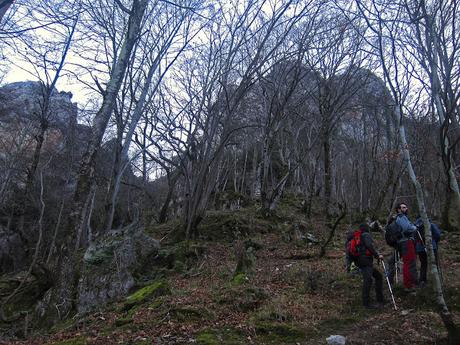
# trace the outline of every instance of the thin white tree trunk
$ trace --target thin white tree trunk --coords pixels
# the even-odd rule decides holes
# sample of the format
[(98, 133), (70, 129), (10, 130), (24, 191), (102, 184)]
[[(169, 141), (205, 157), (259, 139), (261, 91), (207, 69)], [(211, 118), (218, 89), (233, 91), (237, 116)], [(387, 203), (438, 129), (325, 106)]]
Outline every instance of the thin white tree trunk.
[(423, 223), (426, 235), (426, 244), (428, 248), (427, 255), (428, 253), (428, 261), (431, 266), (431, 274), (435, 287), (437, 303), (441, 310), (441, 316), (450, 334), (449, 324), (453, 325), (452, 317), (445, 300), (438, 267), (434, 258), (434, 252), (432, 244), (431, 225), (428, 217), (424, 195), (422, 187), (418, 180), (412, 165), (410, 153), (408, 148), (409, 146), (406, 138), (404, 125), (402, 123), (401, 107), (398, 104), (395, 108), (395, 120), (399, 127), (399, 134), (402, 146), (403, 158), (406, 164), (408, 173), (411, 181), (416, 191), (416, 198), (418, 207)]

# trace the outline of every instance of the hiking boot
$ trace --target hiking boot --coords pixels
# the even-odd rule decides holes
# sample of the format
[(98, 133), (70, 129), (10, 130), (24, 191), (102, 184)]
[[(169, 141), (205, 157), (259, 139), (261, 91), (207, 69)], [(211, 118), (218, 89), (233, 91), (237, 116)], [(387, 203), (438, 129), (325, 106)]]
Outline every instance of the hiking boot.
[(412, 287), (413, 288), (404, 288), (404, 292), (408, 294), (416, 294), (416, 288)]

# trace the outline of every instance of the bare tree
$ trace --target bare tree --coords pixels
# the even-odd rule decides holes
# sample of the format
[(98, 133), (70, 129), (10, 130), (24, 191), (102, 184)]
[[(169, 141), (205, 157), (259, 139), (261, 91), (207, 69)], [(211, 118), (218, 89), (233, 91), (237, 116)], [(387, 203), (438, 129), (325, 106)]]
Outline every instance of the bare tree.
[[(40, 94), (37, 100), (39, 106), (37, 112), (33, 114), (33, 120), (37, 122), (38, 127), (34, 136), (36, 143), (32, 156), (32, 161), (30, 165), (27, 169), (26, 179), (24, 192), (18, 204), (18, 219), (19, 217), (18, 231), (22, 233), (24, 226), (24, 216), (26, 209), (26, 198), (31, 192), (42, 151), (43, 146), (47, 132), (52, 123), (58, 121), (56, 118), (56, 113), (52, 111), (51, 99), (56, 92), (56, 85), (61, 75), (71, 45), (78, 20), (78, 16), (70, 23), (62, 21), (63, 30), (59, 28), (55, 29), (57, 32), (62, 31), (62, 50), (55, 60), (51, 59), (48, 55), (52, 55), (51, 45), (47, 44), (43, 45), (44, 50), (42, 52), (36, 39), (32, 41), (30, 38), (22, 37), (22, 40), (29, 49), (24, 57), (34, 69), (40, 81)], [(60, 42), (54, 42), (53, 52)]]
[(361, 68), (366, 58), (366, 54), (361, 48), (361, 38), (347, 22), (343, 20), (339, 13), (331, 8), (324, 13), (323, 30), (318, 36), (316, 48), (307, 52), (305, 60), (308, 67), (315, 71), (315, 88), (310, 93), (310, 97), (314, 98), (317, 105), (320, 125), (323, 165), (324, 193), (324, 208), (328, 218), (331, 214), (331, 204), (333, 181), (333, 139), (343, 116), (348, 112), (356, 108), (355, 96), (366, 83), (368, 76)]
[[(295, 5), (290, 1), (283, 3), (276, 3), (268, 13), (264, 13), (264, 1), (247, 4), (240, 15), (240, 8), (233, 8), (233, 13), (222, 17), (224, 24), (218, 31), (210, 31), (210, 38), (214, 43), (212, 49), (207, 51), (209, 63), (214, 75), (207, 81), (211, 82), (203, 90), (211, 87), (217, 97), (216, 99), (203, 98), (199, 111), (205, 116), (201, 122), (197, 122), (189, 141), (189, 161), (185, 167), (186, 191), (187, 196), (184, 209), (185, 237), (189, 238), (197, 235), (197, 226), (201, 219), (216, 177), (217, 167), (222, 155), (223, 149), (233, 135), (238, 129), (238, 124), (233, 117), (237, 112), (242, 100), (259, 75), (263, 74), (276, 58), (279, 48), (297, 22), (306, 14), (307, 5)], [(219, 60), (217, 65), (211, 60), (216, 53)], [(293, 15), (286, 17), (287, 10), (294, 10)], [(236, 70), (239, 74), (235, 76), (232, 70)], [(236, 65), (241, 57), (245, 57)], [(198, 117), (194, 118), (199, 121)]]
[(459, 6), (458, 2), (414, 0), (415, 1), (404, 1), (404, 8), (407, 18), (409, 30), (406, 40), (407, 46), (413, 46), (415, 50), (407, 52), (413, 54), (427, 75), (427, 80), (420, 78), (425, 84), (437, 114), (439, 123), (441, 151), (448, 185), (448, 193), (446, 205), (444, 222), (447, 228), (460, 230), (459, 220), (457, 215), (460, 211), (460, 190), (455, 170), (456, 165), (453, 153), (460, 139), (457, 105), (460, 97), (460, 85), (458, 77), (460, 58), (460, 42), (458, 29), (459, 19), (458, 14)]
[[(200, 31), (198, 30), (191, 30), (193, 15), (192, 6), (185, 10), (174, 6), (170, 14), (167, 6), (159, 6), (156, 13), (148, 16), (153, 20), (158, 21), (158, 24), (150, 26), (158, 28), (159, 32), (150, 31), (143, 41), (146, 58), (141, 59), (143, 65), (148, 64), (147, 74), (142, 82), (142, 86), (139, 91), (139, 97), (134, 94), (129, 98), (137, 100), (131, 114), (120, 152), (115, 155), (120, 158), (115, 160), (111, 186), (108, 194), (110, 198), (106, 207), (107, 211), (107, 216), (105, 226), (106, 230), (110, 229), (112, 225), (115, 209), (116, 200), (120, 186), (121, 178), (123, 173), (130, 161), (128, 157), (129, 150), (133, 136), (145, 107), (145, 103), (152, 99), (164, 77), (172, 65), (186, 48), (191, 39)], [(133, 90), (132, 84), (140, 84), (142, 81), (130, 79), (126, 80), (130, 84), (129, 90)]]
[[(356, 0), (356, 4), (361, 18), (369, 30), (367, 42), (374, 50), (381, 64), (382, 71), (395, 103), (393, 116), (395, 122), (399, 129), (399, 136), (401, 141), (403, 158), (411, 181), (415, 189), (418, 207), (425, 229), (430, 229), (430, 223), (428, 218), (424, 193), (422, 186), (419, 181), (413, 167), (404, 124), (404, 102), (408, 93), (411, 80), (409, 73), (404, 73), (399, 55), (404, 50), (398, 39), (404, 23), (397, 20), (399, 15), (398, 6), (392, 3), (382, 5), (375, 2), (361, 1)], [(448, 333), (449, 344), (457, 344), (460, 339), (460, 332), (453, 319), (445, 300), (438, 269), (435, 261), (432, 243), (431, 232), (427, 231), (428, 256), (436, 291), (436, 299), (440, 310), (440, 314)]]
[(82, 159), (77, 179), (77, 184), (69, 216), (67, 222), (64, 241), (59, 247), (59, 257), (58, 270), (48, 309), (45, 316), (45, 321), (53, 323), (68, 315), (72, 308), (76, 291), (74, 247), (77, 235), (84, 219), (84, 207), (91, 188), (91, 180), (94, 172), (96, 155), (100, 147), (106, 128), (114, 107), (117, 95), (123, 80), (135, 42), (138, 40), (144, 15), (147, 5), (147, 0), (134, 0), (131, 9), (126, 13), (129, 17), (123, 44), (116, 60), (114, 61), (109, 80), (105, 90), (101, 107), (94, 118), (92, 126), (92, 135), (87, 150)]
[[(306, 75), (306, 70), (301, 66), (302, 53), (300, 53), (298, 58), (293, 61), (283, 61), (276, 64), (270, 74), (265, 77), (261, 77), (259, 84), (262, 90), (263, 100), (263, 109), (266, 114), (264, 117), (262, 141), (260, 182), (260, 195), (263, 213), (268, 214), (274, 211), (281, 196), (288, 179), (292, 173), (296, 170), (298, 164), (294, 156), (294, 151), (288, 150), (294, 145), (280, 145), (282, 132), (287, 129), (293, 129), (288, 126), (294, 119), (293, 114), (289, 110), (299, 105), (299, 97), (294, 97), (299, 88), (302, 78)], [(281, 174), (273, 174), (273, 170), (279, 170)], [(288, 137), (293, 138), (295, 133), (289, 133)], [(278, 169), (274, 169), (276, 164)]]

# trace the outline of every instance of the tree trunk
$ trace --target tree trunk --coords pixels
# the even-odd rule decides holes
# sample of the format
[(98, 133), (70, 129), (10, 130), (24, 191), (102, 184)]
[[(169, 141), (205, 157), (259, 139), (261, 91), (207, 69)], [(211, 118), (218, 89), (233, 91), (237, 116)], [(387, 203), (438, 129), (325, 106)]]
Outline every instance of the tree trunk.
[(0, 1), (0, 22), (4, 16), (9, 8), (12, 4), (15, 1), (13, 0), (2, 0), (4, 1)]
[(268, 214), (270, 207), (270, 202), (268, 194), (268, 183), (270, 164), (270, 158), (271, 154), (270, 149), (270, 141), (269, 134), (265, 135), (262, 151), (262, 158), (260, 180), (260, 198), (263, 212)]
[(320, 258), (325, 256), (326, 252), (326, 248), (333, 238), (336, 230), (341, 221), (346, 215), (347, 211), (345, 206), (338, 205), (341, 210), (340, 214), (335, 221), (334, 224), (329, 224), (330, 231), (327, 239), (321, 247), (320, 250), (319, 256)]
[[(440, 46), (436, 30), (436, 24), (435, 19), (427, 11), (426, 5), (423, 0), (420, 5), (420, 9), (424, 18), (425, 33), (426, 57), (429, 64), (424, 66), (428, 73), (430, 79), (431, 95), (438, 117), (441, 126), (440, 135), (440, 142), (445, 171), (449, 188), (450, 199), (447, 218), (449, 230), (460, 231), (460, 220), (458, 215), (460, 214), (460, 190), (454, 169), (455, 165), (452, 155), (452, 150), (448, 133), (448, 127), (453, 118), (443, 105), (441, 97), (441, 80), (438, 72), (439, 64), (439, 59), (438, 55), (442, 50)], [(422, 41), (419, 30), (419, 40)], [(421, 23), (421, 21), (416, 22)]]
[(460, 341), (460, 331), (453, 321), (453, 317), (449, 310), (445, 300), (438, 268), (435, 258), (432, 243), (431, 226), (428, 217), (422, 186), (418, 180), (412, 165), (411, 158), (405, 133), (405, 129), (402, 123), (402, 114), (399, 104), (395, 110), (395, 119), (398, 124), (403, 153), (404, 160), (406, 164), (410, 179), (416, 191), (416, 196), (418, 208), (424, 225), (426, 236), (426, 244), (428, 248), (428, 261), (431, 265), (431, 275), (435, 285), (436, 297), (437, 303), (440, 309), (440, 315), (448, 332), (449, 344), (458, 344)]
[(24, 193), (21, 195), (20, 200), (18, 206), (18, 227), (17, 231), (23, 237), (27, 239), (29, 237), (24, 235), (25, 212), (27, 207), (27, 200), (32, 190), (34, 180), (39, 163), (46, 132), (48, 128), (48, 120), (42, 119), (40, 127), (40, 131), (36, 137), (36, 145), (34, 151), (31, 167), (28, 170)]
[(126, 71), (134, 44), (138, 37), (143, 16), (147, 6), (147, 0), (134, 0), (130, 13), (127, 32), (118, 59), (114, 65), (103, 99), (102, 106), (94, 118), (92, 128), (92, 134), (88, 148), (81, 160), (71, 211), (66, 224), (63, 244), (59, 246), (59, 261), (55, 279), (55, 283), (45, 315), (40, 319), (48, 324), (54, 324), (70, 314), (76, 303), (76, 290), (78, 281), (77, 260), (74, 249), (77, 234), (84, 220), (84, 206), (91, 189), (91, 182), (94, 172), (96, 155), (100, 147), (106, 128), (114, 107), (117, 95)]
[(172, 177), (170, 172), (167, 172), (168, 180), (168, 192), (165, 200), (159, 214), (158, 222), (161, 224), (166, 222), (167, 221), (168, 209), (173, 196), (176, 183), (180, 176), (179, 170), (177, 170), (173, 173)]
[(331, 215), (330, 204), (331, 204), (332, 176), (332, 167), (331, 150), (330, 137), (327, 131), (324, 135), (323, 142), (324, 164), (324, 209), (326, 213), (327, 218), (329, 219)]

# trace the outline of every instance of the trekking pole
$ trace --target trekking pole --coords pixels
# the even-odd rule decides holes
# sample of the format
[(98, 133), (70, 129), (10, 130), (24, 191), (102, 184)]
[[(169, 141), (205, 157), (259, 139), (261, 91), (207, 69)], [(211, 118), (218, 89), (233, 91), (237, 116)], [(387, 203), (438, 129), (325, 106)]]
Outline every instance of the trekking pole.
[(397, 307), (395, 301), (392, 289), (388, 276), (386, 268), (383, 260), (381, 260), (384, 271), (384, 272), (389, 289), (391, 297), (392, 297), (392, 301), (394, 306), (395, 311), (397, 311)]
[(418, 229), (416, 230), (418, 231), (416, 231), (423, 246), (423, 248), (426, 254), (427, 252), (427, 251), (425, 243)]
[(399, 265), (399, 257), (398, 252), (396, 249), (394, 252), (394, 260), (395, 278), (394, 277), (396, 285), (398, 283)]

